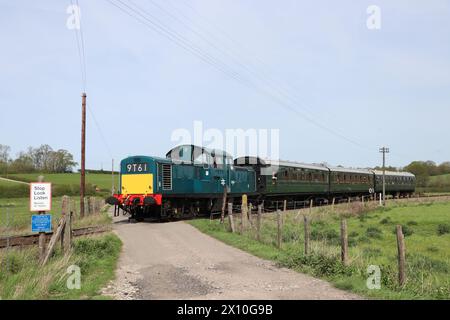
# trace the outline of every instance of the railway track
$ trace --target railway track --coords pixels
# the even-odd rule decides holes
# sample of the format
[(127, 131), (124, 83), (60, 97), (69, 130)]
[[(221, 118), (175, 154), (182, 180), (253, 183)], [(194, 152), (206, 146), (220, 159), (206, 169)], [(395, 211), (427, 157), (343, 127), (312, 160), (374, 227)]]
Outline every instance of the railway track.
[[(39, 241), (39, 234), (29, 234), (25, 235), (18, 235), (7, 237), (0, 237), (0, 249), (8, 247), (20, 247), (33, 245), (37, 245)], [(72, 233), (73, 237), (77, 237), (81, 236), (101, 233), (106, 232), (111, 230), (111, 226), (93, 226), (89, 227), (85, 227), (81, 228), (73, 229)], [(46, 237), (46, 241), (49, 242), (53, 232), (48, 232)]]

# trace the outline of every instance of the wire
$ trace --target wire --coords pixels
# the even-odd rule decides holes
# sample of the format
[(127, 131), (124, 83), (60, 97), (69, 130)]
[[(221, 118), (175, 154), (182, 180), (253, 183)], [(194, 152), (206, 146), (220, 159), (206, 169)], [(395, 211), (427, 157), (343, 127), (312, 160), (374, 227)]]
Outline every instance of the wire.
[[(290, 104), (276, 96), (266, 90), (263, 90), (247, 79), (242, 77), (240, 73), (230, 69), (229, 65), (205, 52), (201, 49), (194, 45), (188, 40), (166, 26), (153, 16), (132, 2), (130, 1), (134, 8), (126, 4), (120, 0), (115, 0), (123, 6), (120, 6), (110, 0), (106, 0), (110, 3), (138, 21), (146, 25), (158, 33), (164, 36), (190, 52), (212, 66), (245, 85), (268, 97), (287, 109), (295, 113), (302, 118), (318, 127), (355, 145), (362, 148), (367, 149), (367, 147), (324, 125), (294, 108)], [(143, 18), (146, 22), (142, 21)]]
[[(84, 49), (84, 45), (83, 45), (79, 43), (83, 40), (82, 39), (79, 34), (79, 31), (77, 27), (75, 27), (75, 35), (78, 54), (80, 66), (81, 79), (81, 83), (82, 91), (85, 92), (86, 90), (86, 71), (85, 60)], [(70, 1), (72, 8), (76, 7), (78, 11), (78, 14), (80, 13), (79, 9), (78, 0), (76, 5), (75, 6), (73, 0), (70, 0)], [(77, 19), (78, 18), (79, 20), (80, 16), (81, 15), (78, 15)], [(80, 22), (80, 30), (81, 28), (81, 20)], [(83, 48), (83, 52), (82, 50), (81, 48)]]
[[(80, 28), (79, 30), (81, 47), (83, 66), (83, 72), (84, 70), (83, 76), (84, 90), (86, 90), (86, 77), (87, 79), (86, 72), (86, 61), (84, 40), (83, 33), (83, 29), (81, 23), (81, 16), (80, 19)], [(78, 8), (80, 8), (78, 0), (76, 0), (76, 4)]]
[[(78, 53), (79, 57), (81, 74), (82, 82), (82, 91), (86, 93), (87, 81), (86, 63), (85, 44), (81, 19), (81, 14), (77, 17), (79, 20), (79, 29), (75, 27), (75, 34)], [(95, 116), (94, 110), (92, 108), (90, 104), (87, 104), (87, 108), (94, 122), (96, 128), (107, 151), (110, 157), (113, 158), (112, 153), (106, 138)], [(78, 11), (80, 8), (79, 1), (75, 0), (75, 5), (73, 1), (74, 0), (70, 0), (72, 7), (76, 5)], [(77, 12), (80, 13), (80, 11)]]

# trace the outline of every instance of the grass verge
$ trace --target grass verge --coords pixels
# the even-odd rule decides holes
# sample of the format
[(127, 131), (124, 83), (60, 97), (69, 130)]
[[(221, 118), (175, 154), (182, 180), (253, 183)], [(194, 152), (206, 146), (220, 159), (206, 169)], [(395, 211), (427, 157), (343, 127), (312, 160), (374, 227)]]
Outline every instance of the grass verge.
[[(288, 267), (329, 281), (339, 288), (352, 291), (366, 297), (381, 299), (450, 299), (450, 235), (449, 231), (450, 203), (429, 202), (425, 203), (392, 202), (387, 209), (360, 208), (354, 211), (343, 206), (334, 212), (329, 208), (315, 208), (311, 214), (306, 210), (302, 212), (289, 211), (284, 215), (282, 236), (283, 240), (282, 250), (276, 247), (277, 231), (275, 214), (263, 214), (261, 230), (261, 241), (257, 241), (255, 228), (250, 228), (242, 233), (228, 233), (228, 221), (222, 226), (218, 220), (200, 219), (188, 222), (201, 231), (229, 244), (262, 258), (275, 261), (281, 266)], [(401, 288), (397, 285), (397, 251), (394, 229), (396, 224), (402, 224), (406, 236), (407, 264), (407, 284)], [(341, 217), (346, 217), (348, 226), (350, 265), (345, 267), (340, 263), (339, 229)], [(378, 266), (381, 271), (381, 289), (368, 289), (366, 283), (369, 275), (366, 269), (372, 265)], [(304, 255), (303, 214), (308, 215), (311, 222), (311, 253), (308, 257)]]
[[(0, 299), (105, 299), (109, 298), (101, 295), (100, 291), (113, 277), (122, 244), (119, 238), (111, 233), (103, 235), (79, 238), (74, 240), (74, 246), (70, 253), (65, 255), (58, 249), (44, 267), (38, 265), (38, 247), (19, 250), (0, 250)], [(81, 273), (81, 284), (80, 289), (68, 289), (67, 282), (70, 275), (66, 272), (71, 265), (79, 266)]]

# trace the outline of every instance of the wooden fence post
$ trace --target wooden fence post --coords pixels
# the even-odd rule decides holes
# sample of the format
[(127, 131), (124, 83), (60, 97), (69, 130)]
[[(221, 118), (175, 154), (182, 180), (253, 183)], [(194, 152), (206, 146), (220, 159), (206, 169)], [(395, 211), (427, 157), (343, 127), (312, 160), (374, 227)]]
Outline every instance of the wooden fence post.
[(53, 234), (48, 245), (48, 248), (46, 252), (45, 257), (42, 262), (42, 265), (45, 265), (53, 252), (55, 246), (62, 233), (63, 230), (66, 222), (66, 216), (62, 214), (57, 230)]
[(67, 217), (65, 228), (65, 242), (64, 244), (65, 248), (65, 252), (68, 252), (72, 247), (72, 222), (73, 212), (71, 211), (69, 211)]
[[(64, 217), (68, 216), (69, 209), (70, 203), (70, 198), (66, 195), (62, 197), (62, 201), (61, 216)], [(66, 224), (64, 224), (62, 228), (61, 237), (60, 236), (61, 244), (61, 250), (64, 254), (65, 247), (64, 244), (65, 238), (65, 234)]]
[(240, 230), (243, 235), (247, 227), (247, 218), (248, 220), (247, 211), (248, 210), (247, 195), (245, 194), (242, 195), (241, 208), (241, 230)]
[(310, 238), (309, 225), (308, 219), (306, 215), (303, 216), (304, 220), (304, 251), (305, 255), (309, 255), (309, 242)]
[(406, 257), (406, 250), (404, 240), (404, 236), (402, 230), (402, 226), (397, 224), (396, 229), (397, 238), (398, 258), (398, 267), (399, 271), (398, 275), (399, 285), (402, 286), (405, 284), (406, 280)]
[(334, 214), (335, 208), (335, 197), (333, 197), (332, 204), (332, 211)]
[(287, 200), (284, 200), (283, 205), (283, 212), (286, 212), (287, 208)]
[(311, 199), (310, 202), (310, 206), (309, 210), (310, 216), (312, 214), (313, 204), (313, 199)]
[(230, 230), (233, 234), (235, 231), (235, 229), (233, 217), (233, 205), (230, 201), (230, 203), (228, 203), (228, 215), (230, 227)]
[(85, 215), (89, 215), (89, 203), (88, 203), (90, 198), (88, 197), (84, 197), (84, 209)]
[(96, 213), (96, 199), (97, 201), (96, 197), (90, 197), (90, 213), (91, 215)]
[(257, 240), (260, 241), (261, 241), (261, 230), (262, 208), (262, 204), (260, 204), (258, 205), (257, 222)]
[(278, 210), (277, 213), (277, 246), (280, 250), (281, 249), (282, 241), (282, 225), (281, 227), (282, 214), (280, 210)]
[(340, 227), (341, 235), (341, 261), (344, 265), (348, 265), (348, 238), (347, 227), (347, 223), (346, 219), (342, 219), (341, 222), (341, 229)]
[(249, 203), (248, 208), (248, 220), (251, 227), (255, 226), (254, 225), (253, 222), (252, 213), (253, 207), (252, 203)]

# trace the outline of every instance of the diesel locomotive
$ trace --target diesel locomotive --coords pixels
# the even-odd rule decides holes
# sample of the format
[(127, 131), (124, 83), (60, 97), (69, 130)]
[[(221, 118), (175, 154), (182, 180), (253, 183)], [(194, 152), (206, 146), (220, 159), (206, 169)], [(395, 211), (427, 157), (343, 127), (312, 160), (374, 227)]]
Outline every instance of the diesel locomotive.
[[(266, 207), (281, 200), (302, 201), (313, 199), (319, 202), (327, 202), (332, 198), (338, 199), (382, 193), (382, 172), (365, 169), (350, 169), (283, 161), (272, 161), (254, 157), (242, 157), (234, 159), (226, 152), (193, 145), (180, 145), (170, 150), (165, 157), (133, 156), (122, 159), (120, 166), (120, 184), (118, 193), (107, 199), (108, 204), (117, 206), (139, 221), (145, 218), (164, 219), (193, 217), (221, 211), (224, 197), (229, 202), (239, 203), (242, 195), (246, 194), (250, 203), (256, 205), (263, 201)], [(408, 196), (415, 192), (416, 176), (407, 172), (386, 172), (386, 194), (401, 197)]]

